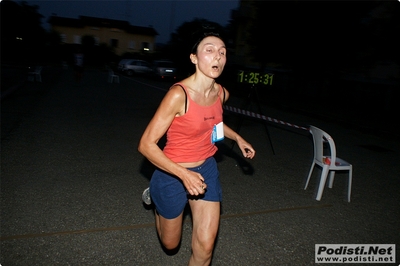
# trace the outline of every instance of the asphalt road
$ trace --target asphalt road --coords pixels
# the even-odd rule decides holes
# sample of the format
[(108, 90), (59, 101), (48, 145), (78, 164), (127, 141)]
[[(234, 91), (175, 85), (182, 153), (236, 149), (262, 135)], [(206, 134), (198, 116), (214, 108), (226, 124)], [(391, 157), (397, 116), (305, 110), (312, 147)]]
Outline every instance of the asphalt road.
[[(170, 83), (140, 78), (120, 77), (120, 84), (107, 84), (107, 70), (87, 69), (81, 82), (76, 83), (72, 70), (46, 67), (42, 73), (43, 83), (28, 83), (1, 101), (1, 249), (0, 262), (2, 266), (33, 265), (186, 265), (190, 254), (191, 223), (189, 211), (185, 217), (182, 240), (179, 252), (175, 255), (165, 254), (155, 232), (153, 211), (142, 204), (141, 193), (148, 185), (153, 168), (137, 151), (137, 145), (142, 132), (152, 116)], [(262, 105), (263, 114), (300, 126), (315, 125), (327, 131), (336, 141), (338, 156), (352, 163), (354, 168), (351, 203), (346, 201), (347, 177), (346, 173), (337, 173), (333, 189), (326, 188), (321, 201), (315, 201), (318, 176), (314, 174), (307, 190), (303, 189), (312, 159), (312, 141), (308, 131), (274, 123), (264, 124), (252, 119), (244, 119), (239, 131), (257, 150), (256, 158), (251, 161), (243, 159), (228, 139), (220, 143), (217, 156), (223, 189), (222, 217), (212, 265), (315, 265), (315, 244), (396, 244), (396, 263), (385, 265), (399, 265), (400, 241), (399, 232), (400, 144), (398, 139), (383, 137), (329, 120), (273, 108)], [(241, 119), (235, 115), (226, 112), (225, 122), (235, 128)], [(232, 97), (227, 105), (240, 106), (244, 99)]]

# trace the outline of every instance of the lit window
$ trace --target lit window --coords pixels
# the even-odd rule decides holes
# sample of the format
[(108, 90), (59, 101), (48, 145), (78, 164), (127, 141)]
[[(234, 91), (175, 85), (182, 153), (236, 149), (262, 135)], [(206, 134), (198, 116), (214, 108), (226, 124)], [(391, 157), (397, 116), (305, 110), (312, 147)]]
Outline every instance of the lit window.
[(142, 42), (142, 50), (147, 51), (151, 50), (150, 49), (149, 43), (147, 42)]

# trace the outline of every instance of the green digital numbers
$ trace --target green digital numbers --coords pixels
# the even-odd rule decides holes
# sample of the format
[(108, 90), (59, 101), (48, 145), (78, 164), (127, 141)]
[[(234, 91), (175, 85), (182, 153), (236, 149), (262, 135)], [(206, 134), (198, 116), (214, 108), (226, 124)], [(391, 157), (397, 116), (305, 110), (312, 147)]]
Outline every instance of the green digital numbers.
[(262, 73), (250, 71), (239, 71), (238, 74), (238, 80), (236, 80), (240, 83), (252, 84), (259, 85), (257, 84), (266, 85), (271, 85), (273, 84), (273, 80), (274, 74), (268, 73)]

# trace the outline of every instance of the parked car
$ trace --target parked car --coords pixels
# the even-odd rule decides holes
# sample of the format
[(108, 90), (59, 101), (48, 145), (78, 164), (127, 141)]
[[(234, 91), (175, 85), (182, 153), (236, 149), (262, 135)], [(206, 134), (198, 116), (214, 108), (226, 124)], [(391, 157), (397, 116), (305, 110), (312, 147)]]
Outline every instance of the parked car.
[(125, 63), (131, 60), (132, 59), (121, 59), (119, 63), (118, 64), (117, 69), (119, 72), (123, 72), (122, 71), (123, 68)]
[(149, 75), (153, 74), (153, 70), (150, 63), (146, 61), (142, 60), (134, 59), (122, 59), (118, 65), (118, 70), (125, 74), (129, 76), (132, 76), (136, 74)]
[(169, 78), (172, 79), (176, 79), (177, 77), (177, 70), (173, 62), (166, 60), (155, 60), (157, 61), (153, 61), (153, 70), (155, 75), (159, 78), (165, 79)]

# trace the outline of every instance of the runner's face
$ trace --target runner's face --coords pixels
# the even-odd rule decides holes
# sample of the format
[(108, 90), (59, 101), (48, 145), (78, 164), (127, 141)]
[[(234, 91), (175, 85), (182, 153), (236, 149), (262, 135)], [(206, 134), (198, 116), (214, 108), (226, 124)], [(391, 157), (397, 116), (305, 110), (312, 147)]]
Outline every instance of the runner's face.
[(216, 78), (221, 75), (225, 65), (226, 61), (226, 48), (224, 42), (219, 38), (214, 36), (210, 36), (203, 39), (200, 43), (197, 49), (197, 55), (192, 55), (195, 59), (195, 63), (197, 66), (197, 70), (199, 70), (207, 76), (212, 78)]

